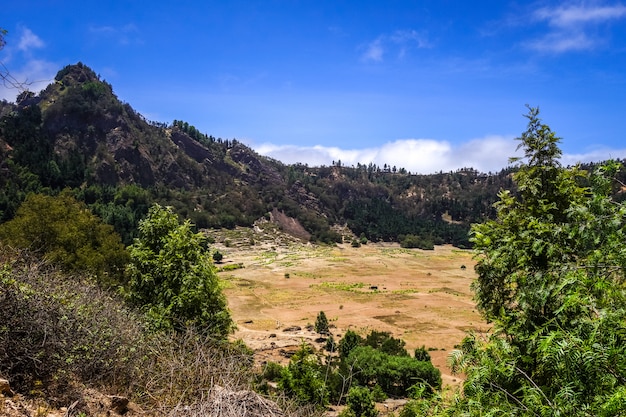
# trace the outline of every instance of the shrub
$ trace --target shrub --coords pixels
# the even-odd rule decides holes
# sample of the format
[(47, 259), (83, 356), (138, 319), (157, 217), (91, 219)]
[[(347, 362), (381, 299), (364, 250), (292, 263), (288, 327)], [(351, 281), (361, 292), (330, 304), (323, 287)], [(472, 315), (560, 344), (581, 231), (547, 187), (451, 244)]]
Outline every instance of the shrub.
[(426, 350), (425, 346), (420, 347), (422, 348), (416, 348), (414, 352), (414, 357), (415, 359), (420, 361), (429, 362), (431, 361), (431, 357), (427, 350)]
[(315, 404), (319, 406), (325, 406), (328, 404), (329, 392), (325, 382), (326, 367), (321, 363), (320, 358), (313, 353), (313, 349), (308, 345), (303, 343), (301, 347), (292, 357), (288, 366), (283, 368), (278, 386), (287, 394), (301, 403)]
[(341, 358), (347, 358), (351, 351), (358, 346), (363, 342), (363, 338), (355, 332), (351, 330), (347, 330), (343, 337), (339, 343), (339, 353)]
[(392, 337), (390, 333), (373, 330), (366, 336), (363, 345), (371, 347), (390, 355), (405, 356), (409, 355), (404, 347), (406, 343), (400, 339)]
[(95, 385), (113, 387), (116, 392), (128, 395), (135, 383), (134, 370), (141, 367), (145, 343), (140, 317), (127, 309), (116, 297), (102, 290), (83, 276), (77, 274), (67, 275), (25, 253), (12, 260), (12, 267), (5, 263), (0, 275), (0, 373), (9, 378), (12, 386), (16, 391), (26, 393), (41, 389), (43, 394), (57, 405), (67, 405), (80, 395), (73, 386), (75, 381)]
[(402, 239), (400, 243), (402, 248), (416, 248), (426, 250), (434, 250), (434, 243), (431, 237), (422, 237), (414, 235), (407, 235)]
[(352, 364), (355, 370), (354, 377), (359, 384), (366, 386), (379, 385), (384, 392), (390, 396), (403, 397), (407, 396), (410, 387), (417, 383), (424, 383), (431, 392), (441, 386), (441, 372), (430, 363), (416, 360), (407, 356), (396, 356), (387, 354), (368, 346), (360, 346), (353, 349), (346, 360), (348, 364)]
[(86, 271), (97, 275), (100, 281), (106, 285), (115, 285), (121, 283), (125, 265), (129, 259), (119, 236), (110, 225), (104, 224), (99, 218), (92, 214), (84, 204), (78, 202), (66, 192), (54, 197), (36, 194), (29, 195), (19, 208), (14, 219), (0, 226), (0, 238), (7, 244), (17, 248), (32, 250), (44, 256), (46, 260), (69, 271)]
[(324, 348), (326, 351), (330, 352), (334, 352), (337, 350), (337, 346), (333, 336), (331, 334), (326, 341)]
[(346, 401), (348, 413), (342, 415), (348, 416), (365, 417), (374, 417), (378, 416), (378, 412), (375, 408), (375, 403), (372, 394), (368, 388), (357, 386), (350, 388)]
[(320, 311), (317, 316), (315, 324), (315, 331), (321, 335), (328, 335), (329, 333), (329, 325), (328, 320), (324, 312)]

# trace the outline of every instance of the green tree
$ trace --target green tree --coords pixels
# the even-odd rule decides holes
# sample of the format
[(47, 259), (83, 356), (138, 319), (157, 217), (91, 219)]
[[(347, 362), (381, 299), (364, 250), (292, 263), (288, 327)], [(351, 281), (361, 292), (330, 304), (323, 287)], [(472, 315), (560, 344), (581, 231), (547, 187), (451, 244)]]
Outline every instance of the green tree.
[(375, 417), (379, 414), (375, 407), (375, 403), (373, 397), (372, 392), (367, 388), (359, 386), (350, 387), (346, 401), (347, 407), (346, 412), (341, 414), (341, 417)]
[(367, 386), (377, 385), (387, 394), (391, 396), (406, 397), (411, 387), (416, 384), (421, 383), (428, 387), (429, 394), (441, 387), (441, 372), (429, 362), (423, 362), (407, 356), (400, 356), (390, 355), (369, 346), (360, 346), (353, 349), (345, 362), (353, 365), (354, 373), (354, 378), (360, 385)]
[(626, 230), (626, 207), (611, 198), (612, 179), (620, 165), (610, 161), (591, 175), (577, 168), (564, 168), (559, 164), (560, 151), (557, 136), (538, 118), (539, 110), (530, 107), (528, 128), (519, 139), (525, 155), (514, 178), (519, 190), (517, 195), (502, 191), (497, 205), (497, 219), (472, 227), (472, 239), (478, 252), (477, 278), (473, 286), (479, 310), (495, 326), (492, 334), (486, 341), (470, 335), (452, 357), (453, 369), (465, 372), (464, 397), (452, 407), (451, 414), (468, 415), (581, 415), (610, 416), (626, 414), (626, 290), (625, 283), (626, 252), (623, 247)]
[(223, 258), (223, 254), (219, 251), (217, 250), (213, 252), (212, 258), (215, 263), (219, 263), (221, 262)]
[(139, 225), (139, 236), (129, 248), (131, 261), (127, 269), (129, 281), (127, 295), (131, 301), (145, 308), (148, 316), (156, 329), (181, 329), (189, 325), (195, 326), (203, 332), (219, 338), (225, 338), (233, 328), (233, 323), (223, 294), (203, 234), (192, 232), (192, 224), (187, 220), (181, 224), (171, 209), (155, 205), (150, 208), (148, 215)]
[(92, 214), (84, 204), (78, 202), (66, 192), (56, 196), (48, 196), (37, 194), (30, 194), (18, 209), (14, 219), (0, 226), (0, 238), (7, 244), (18, 248), (29, 249), (41, 254), (51, 263), (59, 265), (67, 270), (82, 270), (96, 274), (102, 284), (120, 284), (125, 266), (129, 259), (128, 255), (121, 242), (120, 236), (114, 231), (112, 226), (105, 224), (96, 216)]
[(363, 342), (363, 338), (355, 332), (351, 330), (347, 330), (343, 337), (339, 343), (339, 354), (342, 359), (347, 358), (351, 351), (358, 346)]
[(317, 316), (315, 324), (315, 331), (321, 335), (327, 335), (330, 333), (329, 328), (329, 323), (327, 318), (324, 312), (320, 311)]
[(420, 361), (429, 362), (431, 361), (431, 357), (424, 345), (423, 346), (414, 350), (414, 357), (415, 359)]
[(372, 347), (389, 355), (404, 356), (409, 356), (409, 355), (405, 348), (406, 342), (401, 339), (395, 338), (388, 332), (384, 332), (373, 330), (366, 336), (363, 345)]
[(278, 386), (288, 394), (300, 402), (326, 406), (328, 402), (329, 394), (326, 384), (326, 368), (321, 362), (320, 358), (314, 354), (313, 349), (307, 344), (303, 343), (299, 350), (293, 355), (288, 366), (282, 369), (281, 375)]

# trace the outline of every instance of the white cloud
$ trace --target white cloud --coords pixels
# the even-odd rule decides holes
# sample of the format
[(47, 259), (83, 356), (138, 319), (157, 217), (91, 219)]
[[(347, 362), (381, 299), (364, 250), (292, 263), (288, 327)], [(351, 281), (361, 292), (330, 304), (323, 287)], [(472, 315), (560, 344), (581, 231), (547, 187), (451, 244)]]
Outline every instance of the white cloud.
[(605, 40), (596, 35), (590, 29), (603, 23), (613, 20), (621, 19), (626, 17), (626, 7), (620, 4), (612, 6), (605, 6), (589, 5), (580, 3), (552, 8), (546, 7), (539, 9), (532, 15), (535, 20), (547, 22), (552, 29), (543, 37), (526, 43), (527, 47), (541, 52), (558, 53), (573, 51), (591, 50), (603, 44)]
[(580, 51), (593, 49), (599, 42), (590, 38), (584, 33), (566, 32), (568, 33), (559, 32), (551, 33), (540, 39), (527, 43), (527, 46), (540, 52), (555, 53), (562, 53), (570, 51)]
[(22, 28), (20, 38), (16, 48), (24, 52), (28, 52), (32, 49), (41, 48), (45, 45), (43, 41), (35, 34), (31, 30), (27, 28)]
[(385, 34), (380, 36), (373, 41), (369, 43), (364, 47), (364, 51), (361, 57), (364, 61), (382, 62), (387, 52), (394, 55), (398, 58), (403, 58), (411, 48), (426, 48), (431, 47), (426, 36), (414, 30), (398, 30), (390, 34)]
[(142, 44), (143, 40), (139, 36), (140, 32), (138, 28), (135, 24), (130, 23), (122, 26), (110, 26), (106, 25), (100, 26), (89, 26), (89, 32), (99, 38), (113, 39), (121, 45), (138, 44)]
[(626, 16), (626, 6), (621, 5), (611, 6), (600, 6), (590, 7), (582, 5), (570, 5), (566, 7), (562, 6), (554, 9), (546, 8), (541, 8), (535, 13), (535, 17), (540, 20), (547, 20), (550, 25), (561, 27), (569, 27), (586, 23), (593, 23), (606, 21), (614, 19), (618, 19)]
[(626, 159), (626, 148), (622, 149), (614, 149), (603, 147), (591, 149), (585, 152), (573, 154), (564, 154), (561, 160), (562, 165), (567, 166), (572, 166), (581, 163), (605, 161), (611, 159)]
[(407, 44), (416, 46), (418, 48), (427, 48), (431, 46), (426, 36), (414, 30), (398, 30), (388, 37), (389, 39), (396, 44), (405, 45)]
[[(461, 168), (473, 168), (481, 172), (497, 172), (509, 166), (509, 157), (522, 155), (521, 151), (515, 151), (518, 144), (512, 136), (491, 135), (482, 138), (474, 139), (458, 145), (453, 145), (446, 141), (427, 139), (404, 139), (386, 143), (378, 147), (358, 149), (342, 149), (338, 147), (283, 145), (263, 144), (253, 148), (259, 153), (276, 159), (288, 164), (301, 163), (311, 166), (329, 165), (340, 160), (343, 166), (374, 163), (382, 168), (386, 164), (391, 167), (404, 168), (412, 173), (427, 174), (454, 171)], [(583, 153), (571, 154), (564, 154), (560, 162), (565, 166), (588, 162), (597, 162), (613, 158), (626, 159), (626, 149), (596, 148)]]
[(42, 48), (46, 45), (40, 38), (27, 27), (21, 27), (19, 40), (15, 45), (8, 44), (6, 48), (7, 55), (2, 57), (3, 63), (10, 78), (9, 82), (4, 83), (0, 83), (0, 99), (14, 101), (17, 95), (24, 89), (34, 92), (38, 92), (49, 84), (53, 80), (55, 75), (59, 68), (57, 64), (45, 60), (37, 57), (34, 50)]
[(343, 149), (336, 147), (326, 147), (322, 146), (306, 147), (291, 145), (280, 145), (264, 144), (255, 148), (260, 154), (272, 157), (286, 163), (305, 163), (312, 166), (331, 165), (332, 161), (341, 161), (342, 165), (349, 166), (359, 163), (366, 165), (372, 163), (382, 167), (386, 164), (393, 167), (404, 168), (413, 173), (422, 173), (427, 174), (441, 171), (445, 172), (465, 167), (472, 167), (484, 172), (497, 171), (507, 166), (509, 157), (514, 155), (516, 143), (510, 137), (490, 136), (485, 138), (473, 140), (459, 146), (454, 146), (448, 142), (429, 139), (403, 139), (385, 143), (378, 147), (358, 149)]
[(367, 45), (364, 52), (362, 56), (363, 60), (367, 61), (371, 61), (380, 62), (383, 60), (383, 54), (384, 52), (381, 39), (379, 38)]

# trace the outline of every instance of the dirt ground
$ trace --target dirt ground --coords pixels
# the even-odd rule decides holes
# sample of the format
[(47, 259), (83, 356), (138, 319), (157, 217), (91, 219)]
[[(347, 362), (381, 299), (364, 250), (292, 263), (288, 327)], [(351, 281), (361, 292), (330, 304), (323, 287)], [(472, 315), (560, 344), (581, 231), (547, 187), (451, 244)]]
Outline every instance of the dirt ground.
[(446, 364), (447, 356), (462, 339), (468, 330), (483, 332), (488, 328), (475, 310), (469, 285), (475, 276), (471, 252), (457, 249), (451, 246), (437, 246), (434, 251), (401, 248), (396, 244), (367, 244), (354, 249), (349, 243), (330, 247), (291, 242), (283, 245), (259, 244), (234, 248), (220, 245), (219, 249), (224, 255), (223, 266), (241, 264), (243, 268), (218, 273), (225, 283), (225, 293), (238, 329), (234, 337), (243, 340), (250, 347), (256, 350), (258, 361), (271, 360), (286, 363), (289, 351), (295, 350), (304, 341), (312, 343), (319, 336), (310, 330), (319, 312), (324, 310), (337, 342), (348, 328), (364, 335), (371, 330), (387, 331), (404, 340), (409, 351), (422, 346), (428, 349), (434, 364), (442, 371), (443, 385), (456, 385), (460, 378), (451, 374)]

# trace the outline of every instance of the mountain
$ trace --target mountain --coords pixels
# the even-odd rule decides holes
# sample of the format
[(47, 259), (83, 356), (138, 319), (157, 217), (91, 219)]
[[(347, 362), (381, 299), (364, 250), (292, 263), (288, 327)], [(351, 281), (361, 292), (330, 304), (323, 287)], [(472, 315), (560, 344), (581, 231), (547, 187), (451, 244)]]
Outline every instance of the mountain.
[(298, 226), (291, 230), (301, 238), (327, 242), (340, 240), (341, 236), (333, 227), (347, 225), (354, 234), (373, 240), (404, 240), (409, 237), (420, 246), (430, 246), (434, 243), (468, 244), (467, 235), (469, 224), (493, 215), (492, 205), (499, 189), (512, 187), (511, 173), (508, 169), (496, 174), (484, 174), (468, 168), (454, 172), (429, 175), (412, 175), (402, 168), (372, 165), (342, 166), (340, 161), (331, 166), (315, 167), (300, 164), (288, 165), (261, 155), (236, 140), (225, 140), (202, 133), (187, 122), (176, 120), (170, 124), (148, 121), (128, 104), (120, 102), (110, 85), (83, 63), (67, 66), (58, 72), (54, 82), (37, 95), (27, 92), (20, 94), (16, 103), (0, 102), (0, 222), (10, 219), (28, 192), (56, 193), (67, 188), (107, 222), (115, 226), (128, 244), (131, 240), (137, 223), (153, 202), (172, 206), (183, 216), (189, 217), (200, 228), (251, 226), (258, 218), (289, 219)]

